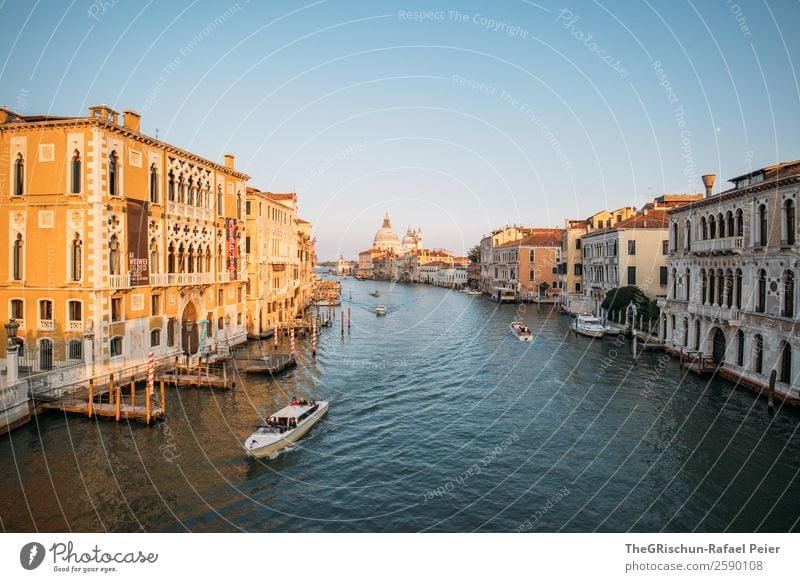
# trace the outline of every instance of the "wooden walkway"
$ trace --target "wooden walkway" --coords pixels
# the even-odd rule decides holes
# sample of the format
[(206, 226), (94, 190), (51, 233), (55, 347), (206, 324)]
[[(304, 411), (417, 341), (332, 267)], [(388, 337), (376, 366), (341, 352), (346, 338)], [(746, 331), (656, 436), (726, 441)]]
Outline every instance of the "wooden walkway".
[[(81, 414), (89, 417), (94, 416), (112, 418), (118, 420), (135, 420), (148, 422), (147, 412), (147, 407), (120, 403), (119, 407), (115, 404), (102, 403), (104, 404), (92, 403), (90, 408), (89, 401), (65, 401), (63, 402), (53, 402), (40, 404), (40, 408), (59, 410), (66, 412)], [(165, 412), (163, 408), (159, 407), (152, 407), (149, 412), (151, 422), (164, 416)]]

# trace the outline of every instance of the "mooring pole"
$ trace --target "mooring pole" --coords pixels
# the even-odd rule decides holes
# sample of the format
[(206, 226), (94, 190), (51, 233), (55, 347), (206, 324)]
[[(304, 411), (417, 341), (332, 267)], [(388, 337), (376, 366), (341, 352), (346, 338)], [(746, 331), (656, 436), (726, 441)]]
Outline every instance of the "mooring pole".
[(770, 415), (774, 414), (774, 400), (776, 377), (776, 370), (773, 370), (770, 375), (769, 380), (768, 405), (768, 411)]

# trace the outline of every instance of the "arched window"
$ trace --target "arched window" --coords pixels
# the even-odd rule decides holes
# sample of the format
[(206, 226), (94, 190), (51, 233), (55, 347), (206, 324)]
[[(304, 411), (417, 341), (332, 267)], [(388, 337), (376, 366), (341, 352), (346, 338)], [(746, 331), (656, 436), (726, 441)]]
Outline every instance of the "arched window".
[(21, 153), (18, 153), (14, 166), (14, 195), (20, 196), (24, 194), (24, 159)]
[(700, 302), (701, 304), (705, 305), (707, 301), (707, 296), (708, 284), (707, 277), (705, 269), (701, 269), (700, 274), (701, 291)]
[(112, 151), (109, 155), (108, 164), (108, 190), (110, 197), (119, 196), (118, 169), (118, 158), (116, 152)]
[(736, 335), (737, 339), (737, 353), (736, 364), (739, 366), (744, 366), (744, 357), (745, 339), (743, 331), (739, 330)]
[(782, 316), (785, 317), (790, 318), (794, 317), (794, 302), (795, 288), (794, 273), (790, 270), (786, 270), (783, 275), (783, 284), (784, 290)]
[(176, 260), (174, 243), (170, 242), (168, 247), (167, 266), (167, 273), (176, 273)]
[(759, 374), (761, 374), (763, 370), (763, 359), (764, 343), (763, 338), (760, 334), (754, 335), (753, 348), (753, 371)]
[(185, 255), (185, 251), (183, 243), (180, 243), (178, 248), (177, 261), (177, 267), (179, 273), (186, 273)]
[(688, 219), (686, 219), (685, 234), (686, 238), (685, 247), (686, 250), (691, 250), (691, 242), (692, 236), (691, 225), (691, 221)]
[(691, 279), (690, 270), (688, 267), (685, 272), (684, 288), (685, 290), (685, 298), (688, 302), (691, 297)]
[(175, 179), (174, 174), (171, 169), (168, 174), (168, 201), (173, 202), (175, 201)]
[(727, 229), (726, 227), (727, 236), (730, 237), (735, 236), (735, 230), (734, 217), (732, 211), (727, 211), (726, 216)]
[(194, 246), (190, 243), (188, 247), (187, 258), (187, 268), (186, 272), (190, 273), (194, 273), (195, 261), (195, 257)]
[(673, 299), (677, 299), (677, 269), (673, 268), (672, 273), (672, 297)]
[(767, 246), (768, 237), (767, 236), (768, 232), (767, 212), (767, 208), (765, 204), (761, 204), (758, 209), (759, 234), (758, 243), (761, 246)]
[(694, 321), (694, 349), (699, 351), (700, 347), (701, 324), (699, 319)]
[(733, 272), (730, 268), (725, 271), (725, 302), (727, 307), (731, 308), (733, 304), (734, 286), (734, 277)]
[(210, 274), (211, 270), (211, 258), (210, 247), (207, 246), (205, 252), (205, 266), (204, 271)]
[(716, 281), (715, 272), (713, 269), (709, 269), (708, 274), (708, 304), (713, 306), (715, 298), (715, 293)]
[(757, 280), (757, 291), (755, 311), (763, 314), (766, 310), (766, 283), (767, 285), (766, 271), (762, 269), (758, 271)]
[(783, 214), (785, 233), (785, 238), (786, 244), (791, 245), (795, 244), (796, 236), (796, 214), (794, 200), (788, 199), (784, 204), (784, 210)]
[(12, 269), (12, 280), (19, 281), (23, 279), (24, 265), (24, 248), (22, 235), (18, 233), (14, 242), (12, 262), (13, 262)]
[(70, 252), (70, 281), (80, 281), (82, 276), (82, 242), (78, 233), (76, 233), (71, 241)]
[(218, 245), (216, 257), (216, 272), (218, 276), (222, 274), (223, 268), (223, 259), (222, 246)]
[(701, 239), (703, 240), (707, 240), (708, 236), (707, 222), (705, 217), (701, 217), (700, 228)]
[(185, 203), (185, 184), (181, 175), (178, 180), (177, 202), (182, 204)]
[(149, 266), (151, 274), (157, 274), (159, 271), (159, 267), (160, 259), (159, 255), (157, 242), (155, 238), (152, 238), (150, 242), (149, 252)]
[(673, 241), (672, 248), (673, 252), (678, 250), (678, 227), (677, 223), (673, 223), (672, 226), (672, 235)]
[(734, 285), (735, 299), (735, 305), (737, 309), (741, 309), (742, 305), (742, 270), (737, 268), (735, 272), (735, 281)]
[(780, 363), (780, 368), (779, 381), (788, 384), (792, 384), (792, 352), (790, 344), (784, 340), (782, 343), (780, 355), (781, 360)]
[(725, 222), (723, 214), (720, 212), (717, 219), (718, 231), (718, 238), (725, 238)]
[(150, 203), (158, 203), (159, 199), (158, 184), (158, 177), (157, 168), (154, 162), (150, 167), (149, 185), (150, 195)]
[(81, 186), (82, 166), (79, 152), (75, 149), (71, 163), (71, 193), (76, 194), (81, 193)]
[(688, 318), (684, 318), (683, 323), (683, 345), (688, 348), (689, 346), (689, 322)]
[(116, 235), (113, 234), (109, 242), (109, 271), (110, 275), (120, 275), (120, 247), (118, 239)]
[(241, 199), (240, 192), (237, 191), (236, 198), (236, 215), (237, 219), (241, 219), (242, 217), (241, 213), (242, 211)]
[(152, 329), (150, 336), (150, 347), (157, 347), (161, 345), (161, 329)]
[(187, 181), (186, 192), (186, 196), (185, 203), (188, 205), (194, 205), (194, 192), (195, 192), (193, 179), (190, 177)]
[(717, 273), (717, 305), (721, 307), (724, 303), (724, 295), (725, 287), (724, 280), (725, 282), (723, 270), (718, 268)]
[(711, 239), (717, 238), (716, 237), (716, 223), (715, 218), (712, 214), (709, 218), (709, 235)]
[(225, 215), (223, 201), (223, 196), (222, 187), (218, 185), (217, 192), (217, 214), (221, 217)]
[(670, 324), (671, 324), (670, 331), (671, 331), (670, 336), (673, 343), (675, 342), (676, 321), (676, 317), (675, 315), (671, 315)]

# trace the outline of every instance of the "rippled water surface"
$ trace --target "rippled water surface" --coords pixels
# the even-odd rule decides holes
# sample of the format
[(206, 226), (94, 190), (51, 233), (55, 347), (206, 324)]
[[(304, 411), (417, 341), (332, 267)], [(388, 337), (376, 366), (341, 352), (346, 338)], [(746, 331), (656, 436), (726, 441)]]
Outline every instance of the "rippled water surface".
[[(569, 334), (566, 317), (530, 306), (523, 315), (536, 334), (534, 343), (517, 342), (507, 328), (519, 308), (432, 287), (346, 280), (343, 308), (351, 307), (352, 329), (342, 338), (338, 325), (323, 332), (315, 360), (306, 339), (298, 339), (300, 367), (275, 381), (242, 377), (234, 391), (167, 389), (167, 420), (151, 428), (49, 413), (0, 439), (0, 523), (5, 531), (422, 531), (797, 531), (800, 527), (800, 413), (786, 408), (769, 417), (765, 401), (731, 383), (688, 374), (661, 353), (646, 354), (633, 366), (630, 343), (606, 338), (598, 342)], [(259, 419), (285, 404), (292, 395), (330, 400), (330, 413), (294, 448), (270, 460), (247, 460), (240, 445)], [(378, 301), (390, 308), (386, 318), (373, 315)], [(253, 343), (248, 348), (253, 354), (272, 347)], [(377, 287), (383, 292), (378, 300), (367, 293)]]

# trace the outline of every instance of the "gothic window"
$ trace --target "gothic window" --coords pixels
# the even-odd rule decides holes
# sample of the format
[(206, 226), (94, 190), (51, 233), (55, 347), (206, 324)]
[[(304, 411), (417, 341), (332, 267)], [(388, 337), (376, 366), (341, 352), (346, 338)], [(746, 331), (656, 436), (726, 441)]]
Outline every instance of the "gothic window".
[(24, 194), (24, 159), (21, 153), (18, 153), (14, 166), (14, 195), (20, 196)]
[(119, 241), (116, 235), (113, 234), (109, 242), (109, 271), (110, 275), (117, 275), (121, 274), (120, 269), (120, 248)]
[(82, 242), (78, 233), (76, 233), (73, 238), (70, 245), (70, 281), (80, 281), (82, 277)]
[(116, 152), (112, 151), (109, 155), (108, 164), (108, 191), (110, 196), (114, 197), (119, 196), (119, 175), (118, 158)]
[(18, 233), (14, 242), (12, 254), (13, 254), (12, 261), (12, 280), (19, 281), (23, 279), (24, 265), (24, 247), (22, 235)]
[(81, 193), (81, 186), (82, 166), (79, 152), (75, 149), (71, 162), (71, 193), (76, 194)]

